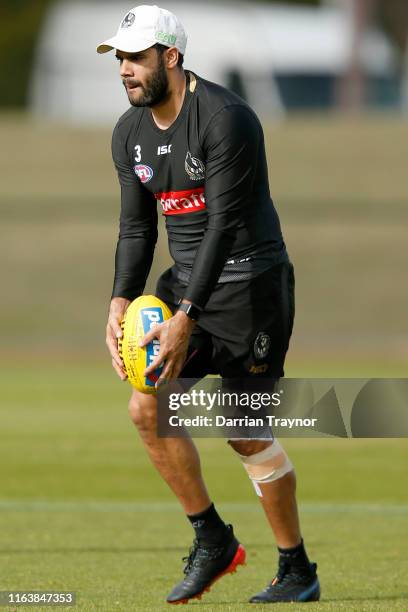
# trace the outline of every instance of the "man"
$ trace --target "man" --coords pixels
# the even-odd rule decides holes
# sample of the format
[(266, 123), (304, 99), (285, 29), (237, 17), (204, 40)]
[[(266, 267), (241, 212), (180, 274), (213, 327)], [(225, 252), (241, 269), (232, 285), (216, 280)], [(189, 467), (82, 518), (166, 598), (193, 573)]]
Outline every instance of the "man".
[[(107, 328), (107, 341), (114, 369), (122, 380), (127, 379), (117, 347), (121, 321), (131, 300), (142, 294), (152, 261), (157, 235), (157, 199), (165, 215), (170, 251), (175, 263), (159, 280), (156, 294), (169, 305), (175, 315), (146, 335), (143, 341), (146, 346), (155, 337), (160, 339), (160, 353), (145, 373), (146, 377), (164, 364), (157, 386), (177, 377), (202, 378), (209, 373), (219, 373), (225, 380), (278, 378), (283, 375), (283, 364), (293, 324), (293, 272), (282, 237), (278, 217), (270, 197), (262, 128), (254, 112), (237, 95), (182, 68), (187, 38), (180, 21), (171, 13), (155, 6), (139, 6), (126, 13), (115, 36), (98, 47), (99, 54), (115, 49), (131, 108), (118, 121), (113, 134), (112, 149), (121, 187), (120, 231), (115, 260), (115, 278)], [(169, 603), (181, 603), (200, 596), (221, 576), (232, 571), (245, 560), (245, 550), (216, 511), (203, 481), (198, 454), (191, 439), (157, 437), (157, 398), (134, 390), (130, 402), (130, 413), (154, 465), (176, 495), (194, 529), (196, 537), (184, 570), (185, 577), (166, 598)], [(277, 439), (236, 439), (228, 441), (241, 459), (258, 494), (276, 539), (279, 551), (279, 571), (267, 588), (251, 598), (252, 603), (317, 600), (321, 594), (315, 564), (308, 561), (300, 532), (295, 495), (295, 476), (293, 467)]]

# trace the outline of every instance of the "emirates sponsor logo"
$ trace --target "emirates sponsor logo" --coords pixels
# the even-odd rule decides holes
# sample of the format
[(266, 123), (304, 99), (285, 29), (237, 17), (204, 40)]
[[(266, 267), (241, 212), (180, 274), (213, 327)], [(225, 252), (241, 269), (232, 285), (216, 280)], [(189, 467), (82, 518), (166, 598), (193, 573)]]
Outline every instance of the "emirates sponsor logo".
[(204, 192), (204, 188), (202, 187), (196, 189), (181, 191), (161, 192), (155, 194), (156, 199), (160, 201), (164, 215), (170, 215), (190, 213), (206, 209)]

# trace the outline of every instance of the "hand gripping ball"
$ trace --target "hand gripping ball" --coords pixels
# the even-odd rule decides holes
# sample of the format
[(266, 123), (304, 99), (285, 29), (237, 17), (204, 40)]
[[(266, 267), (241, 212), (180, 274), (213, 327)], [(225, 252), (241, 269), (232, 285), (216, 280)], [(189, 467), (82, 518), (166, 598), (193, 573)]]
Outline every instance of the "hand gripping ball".
[(129, 306), (121, 323), (123, 337), (118, 342), (119, 353), (124, 363), (125, 370), (131, 385), (143, 393), (150, 394), (156, 393), (155, 384), (161, 373), (163, 366), (159, 367), (146, 378), (143, 373), (145, 369), (151, 364), (158, 354), (160, 349), (160, 342), (156, 338), (146, 346), (140, 347), (139, 342), (154, 325), (162, 323), (172, 317), (172, 313), (165, 303), (153, 295), (143, 295), (134, 300)]

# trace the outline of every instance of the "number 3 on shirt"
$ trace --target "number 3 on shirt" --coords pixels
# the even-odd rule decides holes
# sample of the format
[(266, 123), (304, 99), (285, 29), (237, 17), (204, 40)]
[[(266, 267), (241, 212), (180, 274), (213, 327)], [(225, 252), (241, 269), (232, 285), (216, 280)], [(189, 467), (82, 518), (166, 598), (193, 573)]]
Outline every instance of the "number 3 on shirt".
[(136, 145), (135, 148), (135, 160), (136, 162), (140, 162), (141, 160), (141, 147), (140, 145)]

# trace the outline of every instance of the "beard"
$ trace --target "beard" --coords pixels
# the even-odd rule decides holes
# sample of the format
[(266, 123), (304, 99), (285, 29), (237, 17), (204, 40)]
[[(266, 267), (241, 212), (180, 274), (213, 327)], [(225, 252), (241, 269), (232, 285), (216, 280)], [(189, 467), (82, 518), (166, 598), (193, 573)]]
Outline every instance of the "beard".
[(133, 98), (132, 91), (127, 89), (128, 98), (131, 105), (137, 107), (154, 107), (165, 101), (169, 94), (169, 82), (162, 55), (159, 53), (157, 68), (153, 74), (149, 77), (144, 85), (139, 81), (129, 78), (123, 80), (124, 87), (136, 87), (141, 90), (138, 99)]

